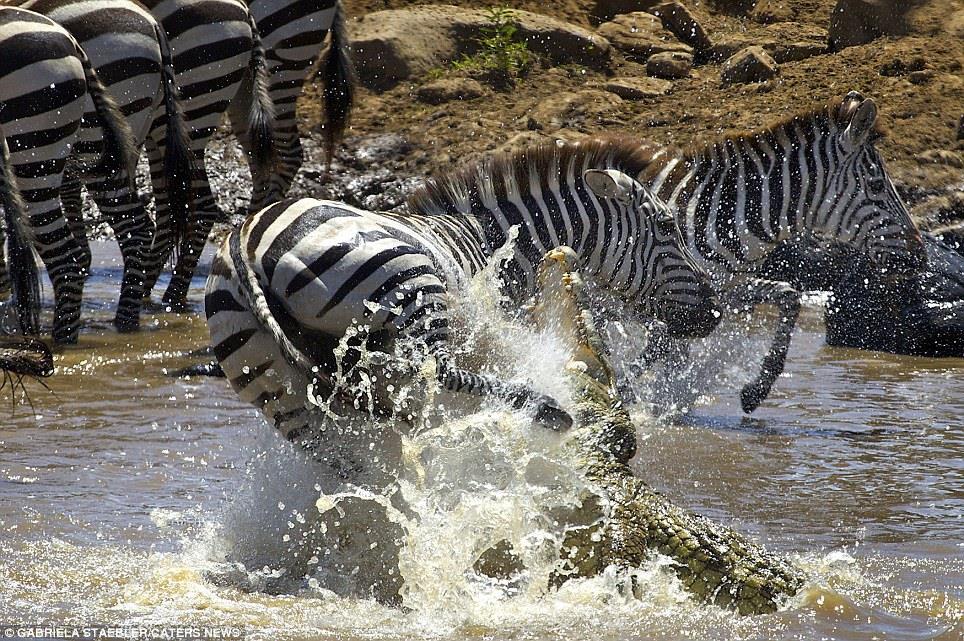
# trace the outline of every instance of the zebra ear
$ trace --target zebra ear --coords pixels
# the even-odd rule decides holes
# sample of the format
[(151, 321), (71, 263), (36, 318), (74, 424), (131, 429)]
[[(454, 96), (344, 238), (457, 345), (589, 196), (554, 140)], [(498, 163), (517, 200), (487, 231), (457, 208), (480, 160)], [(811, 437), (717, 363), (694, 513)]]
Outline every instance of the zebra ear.
[(609, 169), (605, 170), (589, 169), (584, 172), (583, 177), (588, 187), (599, 197), (627, 201), (633, 198), (633, 179), (620, 171)]
[(867, 141), (874, 129), (877, 118), (877, 109), (876, 105), (872, 99), (864, 99), (856, 108), (844, 133), (844, 138), (852, 148), (857, 148)]

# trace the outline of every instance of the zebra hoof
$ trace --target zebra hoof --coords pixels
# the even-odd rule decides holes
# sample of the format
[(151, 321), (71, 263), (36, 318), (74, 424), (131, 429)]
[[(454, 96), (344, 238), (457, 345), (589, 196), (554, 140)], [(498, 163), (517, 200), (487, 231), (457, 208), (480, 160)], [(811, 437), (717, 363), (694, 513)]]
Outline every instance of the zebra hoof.
[(741, 392), (741, 405), (744, 413), (749, 414), (756, 410), (759, 406), (766, 398), (769, 392), (769, 386), (758, 382), (745, 385)]
[(573, 420), (571, 416), (557, 404), (555, 400), (548, 397), (544, 397), (535, 401), (537, 410), (535, 415), (534, 422), (544, 427), (557, 431), (565, 431), (571, 428), (573, 424)]

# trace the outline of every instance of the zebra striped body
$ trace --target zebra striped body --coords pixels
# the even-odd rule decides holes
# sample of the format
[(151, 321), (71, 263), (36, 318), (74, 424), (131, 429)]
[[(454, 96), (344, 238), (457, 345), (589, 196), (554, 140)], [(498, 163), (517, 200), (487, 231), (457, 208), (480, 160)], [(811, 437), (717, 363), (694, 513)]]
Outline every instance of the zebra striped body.
[[(61, 25), (79, 41), (130, 125), (135, 144), (140, 148), (150, 136), (165, 159), (164, 181), (167, 188), (162, 194), (184, 218), (192, 197), (189, 192), (193, 160), (188, 147), (188, 133), (178, 105), (169, 47), (164, 31), (146, 8), (130, 0), (29, 0), (24, 6), (47, 16)], [(82, 218), (79, 179), (84, 178), (86, 187), (114, 232), (124, 260), (124, 272), (120, 298), (114, 323), (122, 332), (137, 329), (144, 292), (145, 271), (151, 255), (154, 238), (154, 226), (137, 194), (127, 186), (69, 172), (62, 197), (65, 214), (75, 236), (83, 248), (85, 269), (89, 269), (90, 253)], [(97, 127), (92, 104), (88, 102), (84, 123), (74, 152), (86, 166), (102, 152), (101, 129)]]
[[(255, 211), (284, 197), (302, 164), (302, 150), (296, 114), (296, 104), (306, 80), (321, 52), (327, 37), (330, 45), (319, 67), (324, 85), (323, 95), (326, 115), (325, 130), (329, 156), (334, 153), (333, 147), (346, 126), (353, 99), (353, 73), (347, 49), (342, 2), (338, 0), (246, 0), (257, 25), (265, 49), (270, 78), (269, 93), (275, 108), (275, 145), (278, 155), (276, 169), (268, 176), (256, 175), (256, 167), (251, 167), (255, 180), (250, 211)], [(235, 118), (232, 112), (232, 128), (244, 142), (245, 118)]]
[(550, 145), (494, 160), (430, 183), (411, 198), (410, 212), (386, 214), (361, 211), (340, 203), (304, 199), (277, 203), (251, 216), (222, 246), (213, 264), (205, 301), (212, 344), (226, 376), (242, 398), (258, 406), (289, 439), (306, 441), (310, 403), (306, 391), (312, 383), (331, 393), (338, 375), (355, 363), (334, 358), (339, 339), (348, 335), (350, 347), (365, 343), (370, 350), (389, 351), (397, 342), (420, 345), (415, 354), (432, 354), (438, 364), (437, 379), (448, 390), (505, 397), (519, 405), (534, 399), (548, 419), (558, 409), (552, 401), (527, 390), (456, 368), (450, 363), (448, 313), (452, 295), (516, 234), (506, 271), (506, 291), (518, 301), (534, 293), (538, 257), (556, 246), (569, 245), (579, 254), (584, 270), (639, 307), (663, 318), (678, 335), (704, 335), (716, 325), (718, 314), (708, 281), (686, 256), (672, 218), (650, 194), (622, 171), (641, 169), (631, 146), (593, 141), (562, 146)]
[[(78, 138), (86, 101), (91, 100), (102, 133), (104, 158), (91, 172), (102, 177), (112, 185), (129, 184), (136, 159), (130, 129), (97, 76), (86, 55), (73, 38), (63, 28), (40, 14), (11, 7), (1, 7), (0, 20), (0, 121), (10, 152), (10, 158), (27, 211), (34, 244), (47, 266), (54, 290), (55, 306), (53, 337), (57, 342), (75, 342), (77, 337), (82, 291), (86, 273), (84, 245), (74, 234), (62, 212), (60, 195), (65, 167)], [(34, 334), (38, 329), (27, 322), (23, 330)]]
[(924, 267), (926, 259), (920, 235), (885, 171), (883, 162), (874, 145), (877, 110), (873, 102), (854, 92), (820, 109), (799, 115), (763, 130), (725, 139), (687, 151), (662, 150), (639, 178), (673, 207), (688, 248), (714, 278), (719, 290), (736, 304), (778, 303), (782, 310), (781, 325), (758, 379), (743, 389), (743, 409), (750, 413), (767, 395), (772, 384), (781, 371), (799, 306), (799, 294), (789, 284), (755, 279), (755, 272), (778, 245), (804, 236), (850, 247), (872, 258), (883, 271), (898, 279)]
[[(173, 64), (197, 169), (192, 186), (195, 197), (188, 239), (177, 246), (178, 254), (171, 280), (162, 300), (173, 308), (184, 308), (191, 279), (211, 228), (221, 214), (210, 187), (204, 164), (204, 152), (232, 102), (237, 101), (245, 106), (249, 139), (246, 144), (258, 173), (267, 173), (272, 154), (272, 109), (268, 95), (264, 53), (252, 18), (245, 5), (235, 0), (144, 0), (166, 32), (173, 55)], [(152, 262), (148, 270), (146, 293), (151, 292), (163, 265), (176, 245), (167, 202), (163, 160), (157, 145), (149, 140), (148, 148), (155, 195), (158, 199), (156, 215), (157, 229)]]

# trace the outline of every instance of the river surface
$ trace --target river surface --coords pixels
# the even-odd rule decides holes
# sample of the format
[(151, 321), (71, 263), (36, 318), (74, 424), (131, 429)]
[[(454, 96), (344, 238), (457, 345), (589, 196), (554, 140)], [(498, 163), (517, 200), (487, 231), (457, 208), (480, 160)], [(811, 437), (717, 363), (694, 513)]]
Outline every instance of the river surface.
[[(223, 571), (227, 549), (252, 544), (263, 557), (284, 548), (317, 498), (309, 467), (275, 438), (256, 410), (241, 403), (223, 379), (170, 376), (175, 369), (204, 360), (189, 353), (206, 345), (206, 328), (201, 314), (146, 313), (141, 333), (119, 336), (109, 327), (119, 275), (116, 253), (109, 243), (96, 243), (80, 345), (59, 351), (48, 390), (29, 382), (30, 402), (0, 408), (0, 624), (228, 625), (244, 629), (250, 638), (331, 639), (822, 639), (964, 639), (964, 360), (901, 357), (824, 346), (819, 310), (809, 305), (795, 334), (786, 374), (753, 418), (743, 418), (737, 401), (740, 382), (756, 367), (746, 356), (765, 345), (764, 325), (720, 339), (703, 356), (713, 374), (697, 375), (696, 403), (672, 420), (658, 420), (639, 410), (638, 474), (680, 504), (726, 523), (803, 565), (814, 577), (808, 589), (778, 614), (745, 618), (691, 601), (657, 559), (641, 572), (643, 592), (634, 599), (609, 576), (574, 582), (548, 594), (535, 578), (511, 595), (468, 575), (481, 537), (503, 536), (534, 548), (541, 546), (538, 497), (509, 455), (544, 447), (544, 438), (517, 421), (498, 419), (499, 431), (488, 428), (497, 412), (430, 430), (413, 441), (428, 477), (402, 490), (419, 517), (407, 526), (401, 571), (407, 585), (403, 610), (334, 592), (316, 578), (281, 590), (251, 589), (278, 568), (244, 568), (249, 580), (235, 581)], [(549, 347), (517, 347), (525, 371), (538, 373)], [(200, 312), (203, 272), (191, 297)], [(0, 403), (10, 403), (9, 389), (0, 391)]]

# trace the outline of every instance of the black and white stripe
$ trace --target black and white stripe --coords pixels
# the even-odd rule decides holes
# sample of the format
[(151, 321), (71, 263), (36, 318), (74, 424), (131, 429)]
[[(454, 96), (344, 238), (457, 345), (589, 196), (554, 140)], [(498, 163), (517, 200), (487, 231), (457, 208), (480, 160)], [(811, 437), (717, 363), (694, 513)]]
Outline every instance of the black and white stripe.
[(548, 250), (567, 244), (575, 250), (586, 272), (636, 306), (662, 318), (679, 336), (704, 335), (715, 326), (719, 315), (707, 277), (687, 257), (671, 215), (642, 186), (623, 172), (641, 170), (632, 145), (601, 141), (542, 146), (486, 162), (428, 184), (411, 199), (409, 213), (373, 213), (340, 203), (307, 199), (279, 202), (251, 216), (222, 246), (213, 263), (205, 302), (213, 348), (227, 377), (243, 399), (258, 406), (289, 439), (306, 439), (311, 385), (328, 391), (338, 388), (337, 379), (361, 357), (358, 351), (351, 362), (335, 358), (339, 339), (348, 336), (348, 346), (366, 345), (369, 351), (390, 352), (394, 344), (414, 344), (437, 359), (436, 377), (445, 389), (507, 398), (519, 405), (535, 399), (545, 423), (567, 424), (568, 418), (550, 398), (453, 366), (449, 352), (449, 307), (453, 293), (483, 268), (499, 247), (512, 247), (506, 265), (506, 292), (519, 301), (533, 293), (538, 262)]
[(762, 130), (731, 137), (688, 150), (662, 150), (640, 178), (673, 207), (688, 248), (714, 278), (718, 289), (735, 305), (776, 303), (781, 309), (781, 322), (757, 380), (742, 390), (743, 410), (751, 412), (764, 400), (782, 369), (800, 304), (798, 291), (787, 283), (759, 279), (756, 273), (777, 245), (803, 236), (846, 245), (872, 258), (886, 272), (897, 278), (917, 272), (927, 262), (920, 235), (885, 171), (883, 160), (875, 148), (877, 108), (873, 101), (854, 91), (822, 108), (796, 116)]
[[(193, 166), (186, 123), (179, 105), (170, 50), (166, 35), (151, 13), (141, 5), (130, 0), (28, 0), (23, 6), (43, 14), (60, 24), (78, 40), (126, 118), (134, 135), (134, 142), (140, 149), (150, 135), (163, 157), (165, 189), (161, 194), (180, 222), (178, 229), (183, 229), (191, 203), (190, 185)], [(124, 271), (120, 299), (113, 324), (122, 332), (137, 329), (144, 292), (145, 271), (150, 260), (154, 238), (154, 225), (137, 194), (126, 186), (84, 175), (82, 171), (69, 171), (62, 193), (64, 211), (75, 236), (82, 245), (85, 264), (89, 268), (90, 256), (83, 225), (80, 194), (81, 179), (106, 220), (112, 227), (124, 260)], [(74, 153), (82, 159), (81, 168), (102, 151), (101, 131), (89, 105)]]
[[(256, 167), (251, 167), (255, 179), (250, 211), (255, 211), (286, 196), (289, 188), (303, 161), (303, 154), (296, 115), (296, 104), (302, 93), (303, 86), (328, 40), (328, 46), (319, 65), (319, 74), (324, 86), (323, 93), (325, 116), (324, 128), (329, 157), (346, 127), (353, 100), (354, 76), (348, 50), (343, 3), (339, 0), (246, 0), (257, 25), (265, 50), (270, 77), (269, 92), (275, 111), (275, 146), (278, 154), (275, 170), (269, 175), (256, 175)], [(246, 139), (244, 118), (235, 118), (232, 111), (232, 127), (242, 141)]]
[[(53, 285), (55, 302), (53, 337), (58, 342), (76, 342), (79, 327), (80, 305), (87, 267), (83, 241), (75, 236), (62, 211), (60, 194), (67, 161), (76, 143), (87, 100), (93, 104), (92, 114), (102, 131), (102, 157), (99, 163), (88, 171), (112, 185), (130, 184), (137, 155), (129, 126), (98, 77), (85, 53), (69, 33), (45, 16), (18, 8), (2, 7), (0, 15), (0, 120), (10, 152), (10, 158), (27, 211), (28, 222), (35, 247), (46, 264)], [(21, 324), (29, 334), (39, 329), (28, 319), (21, 318)]]
[(243, 114), (232, 112), (237, 117), (243, 116), (248, 124), (246, 145), (257, 175), (269, 175), (273, 161), (273, 109), (267, 91), (267, 71), (264, 53), (253, 18), (245, 5), (235, 0), (144, 0), (166, 32), (173, 55), (173, 64), (197, 169), (192, 187), (195, 197), (188, 236), (184, 242), (176, 245), (167, 204), (164, 163), (158, 144), (149, 138), (148, 147), (155, 196), (158, 200), (156, 213), (157, 229), (152, 262), (148, 270), (146, 292), (151, 292), (164, 262), (177, 246), (177, 258), (170, 283), (163, 297), (164, 302), (174, 308), (184, 308), (188, 288), (207, 238), (214, 223), (221, 215), (210, 187), (204, 164), (204, 152), (230, 106), (236, 102), (243, 107)]

